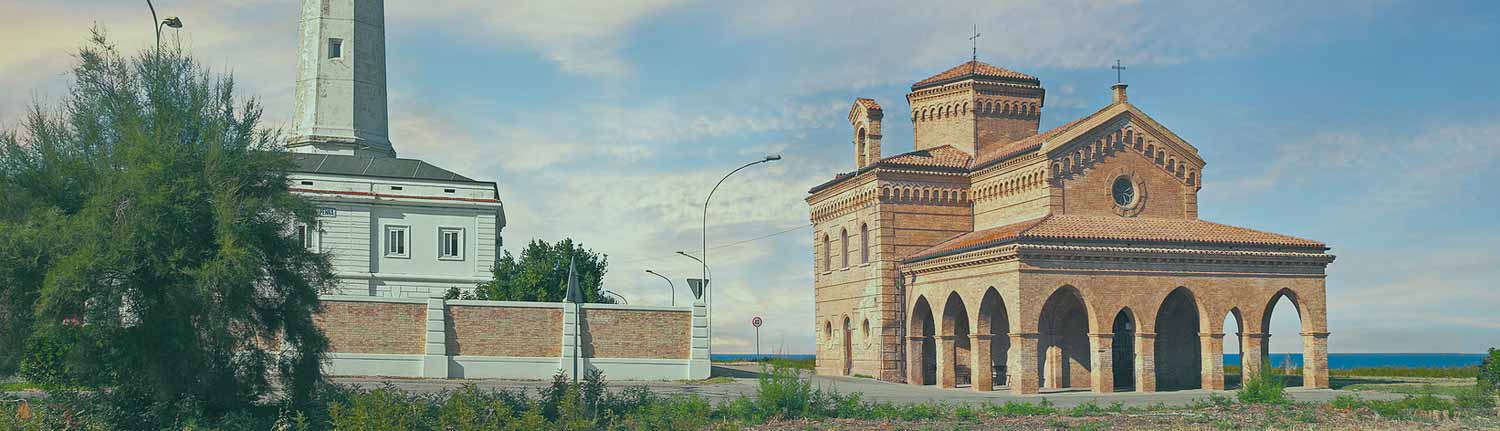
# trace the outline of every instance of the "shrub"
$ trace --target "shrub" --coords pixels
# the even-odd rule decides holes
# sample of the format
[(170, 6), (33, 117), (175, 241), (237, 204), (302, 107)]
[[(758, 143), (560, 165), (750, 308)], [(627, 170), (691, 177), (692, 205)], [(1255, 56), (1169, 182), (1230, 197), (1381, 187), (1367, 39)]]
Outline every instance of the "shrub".
[[(1245, 379), (1240, 390), (1237, 395), (1239, 401), (1250, 404), (1282, 404), (1288, 402), (1284, 389), (1285, 384), (1281, 377), (1275, 374), (1270, 367), (1263, 366), (1255, 376)], [(1263, 363), (1269, 363), (1267, 358)]]
[(1495, 395), (1492, 390), (1484, 386), (1476, 385), (1470, 388), (1466, 388), (1456, 394), (1454, 400), (1456, 407), (1464, 409), (1492, 409), (1496, 406)]
[(21, 377), (48, 390), (81, 386), (85, 382), (80, 378), (81, 374), (75, 366), (78, 362), (70, 357), (76, 352), (74, 347), (80, 340), (81, 327), (68, 325), (45, 326), (27, 339), (24, 355), (19, 366)]
[(1039, 404), (1033, 404), (1026, 402), (1008, 401), (1001, 405), (989, 405), (986, 411), (990, 414), (996, 416), (1014, 417), (1017, 416), (1034, 416), (1054, 414), (1058, 412), (1052, 403), (1044, 398)]
[(1500, 393), (1500, 349), (1494, 348), (1490, 348), (1487, 355), (1483, 360), (1477, 376), (1477, 382), (1487, 391), (1491, 393)]
[(760, 413), (766, 418), (802, 418), (809, 412), (813, 395), (810, 381), (801, 378), (800, 373), (797, 369), (785, 367), (773, 363), (769, 366), (763, 366), (758, 382), (758, 395), (757, 406)]

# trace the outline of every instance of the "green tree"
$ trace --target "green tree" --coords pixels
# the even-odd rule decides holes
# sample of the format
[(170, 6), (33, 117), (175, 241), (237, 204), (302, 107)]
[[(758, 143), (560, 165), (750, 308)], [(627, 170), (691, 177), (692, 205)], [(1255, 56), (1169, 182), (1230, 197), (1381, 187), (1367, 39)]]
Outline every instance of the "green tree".
[[(614, 299), (602, 293), (602, 279), (607, 270), (607, 255), (598, 254), (569, 239), (563, 239), (554, 244), (539, 240), (532, 240), (522, 251), (519, 260), (508, 251), (493, 268), (494, 279), (478, 286), (473, 296), (478, 299), (514, 301), (559, 302), (565, 300), (570, 260), (576, 259), (579, 286), (585, 303), (615, 303)], [(449, 297), (455, 297), (456, 292), (450, 292)]]
[(1487, 355), (1482, 360), (1477, 378), (1478, 383), (1485, 391), (1496, 394), (1500, 394), (1500, 349), (1494, 348), (1490, 348)]
[[(328, 257), (305, 249), (292, 236), (290, 226), (315, 219), (314, 206), (288, 191), (286, 172), (292, 163), (272, 131), (259, 128), (261, 110), (256, 100), (235, 98), (233, 77), (211, 73), (182, 51), (150, 51), (126, 58), (96, 29), (90, 43), (78, 51), (71, 89), (54, 111), (35, 105), (17, 130), (0, 131), (0, 234), (0, 358), (13, 369), (14, 355), (28, 344), (14, 333), (70, 333), (77, 338), (66, 356), (68, 368), (109, 389), (109, 396), (136, 404), (138, 410), (179, 417), (200, 406), (209, 416), (244, 408), (269, 392), (276, 381), (293, 402), (305, 402), (320, 377), (319, 366), (328, 341), (311, 320), (319, 305), (317, 294), (333, 284)], [(50, 331), (59, 325), (79, 327), (80, 331)], [(149, 426), (134, 422), (121, 428)]]

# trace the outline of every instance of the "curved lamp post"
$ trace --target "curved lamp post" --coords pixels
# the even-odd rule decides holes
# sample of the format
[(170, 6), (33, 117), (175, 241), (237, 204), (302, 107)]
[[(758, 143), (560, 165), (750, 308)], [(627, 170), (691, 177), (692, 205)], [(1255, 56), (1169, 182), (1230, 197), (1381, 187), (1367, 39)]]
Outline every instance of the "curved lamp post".
[(675, 307), (675, 284), (667, 277), (661, 274), (657, 273), (650, 269), (646, 269), (645, 272), (650, 274), (655, 275), (663, 279), (669, 283), (669, 287), (671, 290), (671, 305)]
[[(709, 323), (708, 328), (709, 339), (712, 340), (712, 292), (709, 286), (710, 282), (709, 271), (706, 261), (707, 241), (706, 242), (708, 208), (714, 193), (728, 178), (739, 171), (754, 165), (781, 160), (781, 155), (766, 155), (763, 159), (747, 163), (729, 172), (713, 187), (704, 202), (702, 232), (702, 250), (699, 258), (693, 258), (702, 264), (703, 270), (705, 297)], [(694, 257), (685, 253), (678, 252), (689, 257)], [(711, 351), (711, 340), (710, 342), (710, 353)]]
[(153, 23), (155, 29), (156, 47), (159, 52), (160, 48), (160, 39), (162, 26), (166, 26), (171, 28), (178, 29), (182, 28), (183, 24), (180, 18), (176, 16), (171, 16), (158, 20), (157, 14), (151, 1), (147, 0), (148, 7), (151, 11)]
[(601, 289), (601, 293), (612, 295), (619, 298), (623, 304), (628, 305), (628, 302), (623, 295), (607, 290)]

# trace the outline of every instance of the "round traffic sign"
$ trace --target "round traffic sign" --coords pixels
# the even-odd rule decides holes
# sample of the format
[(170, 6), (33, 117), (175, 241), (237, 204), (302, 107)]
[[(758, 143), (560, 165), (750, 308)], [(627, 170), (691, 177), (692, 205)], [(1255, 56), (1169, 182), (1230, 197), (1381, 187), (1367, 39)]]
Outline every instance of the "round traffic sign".
[(758, 316), (754, 316), (756, 317), (753, 317), (751, 322), (753, 326), (757, 328), (761, 326), (762, 324), (762, 318)]

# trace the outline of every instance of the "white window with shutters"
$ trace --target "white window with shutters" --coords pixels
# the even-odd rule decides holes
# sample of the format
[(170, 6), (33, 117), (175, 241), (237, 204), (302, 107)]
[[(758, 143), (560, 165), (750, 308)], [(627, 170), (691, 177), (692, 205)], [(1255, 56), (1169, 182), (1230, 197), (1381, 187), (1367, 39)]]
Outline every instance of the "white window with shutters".
[(387, 226), (385, 234), (385, 256), (395, 258), (409, 258), (409, 240), (409, 226)]
[(442, 260), (464, 260), (463, 246), (464, 232), (463, 228), (450, 228), (444, 227), (438, 229), (438, 257)]

